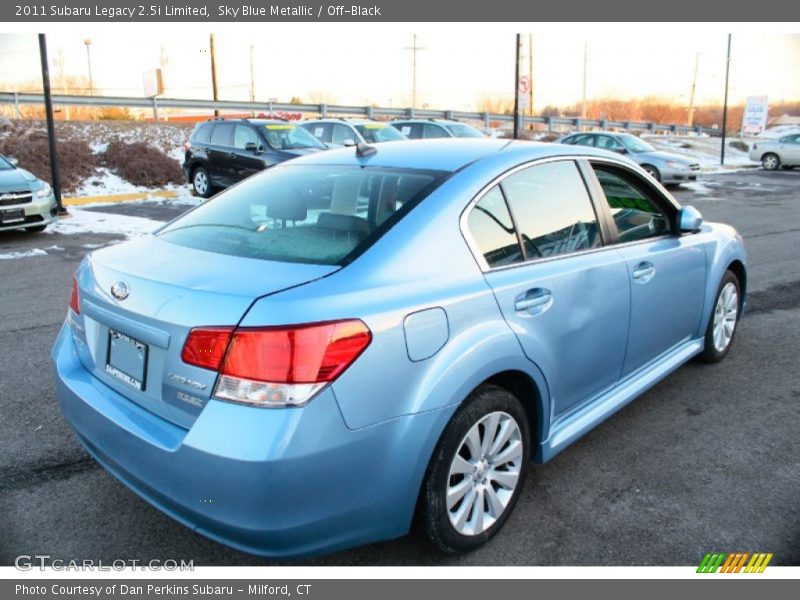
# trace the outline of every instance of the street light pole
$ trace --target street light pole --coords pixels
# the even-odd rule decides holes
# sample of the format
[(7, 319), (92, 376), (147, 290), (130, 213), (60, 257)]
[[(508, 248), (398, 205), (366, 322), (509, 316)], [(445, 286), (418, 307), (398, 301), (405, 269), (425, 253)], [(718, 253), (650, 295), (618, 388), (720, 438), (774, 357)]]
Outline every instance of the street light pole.
[(39, 34), (38, 37), (39, 44), (44, 97), (48, 137), (52, 185), (56, 202), (58, 215), (66, 215), (68, 214), (62, 203), (60, 179), (58, 166), (56, 142), (50, 80), (49, 67), (47, 55), (46, 39), (45, 34)]
[(520, 33), (516, 34), (515, 49), (515, 73), (514, 90), (513, 139), (519, 139), (519, 87), (520, 65), (520, 54), (521, 38)]
[(727, 123), (728, 97), (729, 85), (729, 77), (731, 49), (731, 42), (732, 34), (728, 34), (727, 51), (726, 65), (725, 84), (723, 109), (722, 130), (722, 140), (720, 164), (724, 166), (725, 158), (726, 133)]
[(87, 38), (83, 41), (86, 47), (89, 84), (90, 96), (94, 96), (94, 92), (92, 71), (90, 51), (92, 40)]
[(692, 127), (693, 123), (695, 96), (697, 81), (698, 74), (699, 60), (700, 53), (696, 52), (694, 74), (691, 88), (689, 109), (688, 114), (688, 126)]
[[(209, 43), (210, 50), (211, 70), (213, 98), (215, 102), (218, 100), (218, 92), (217, 77), (216, 66), (215, 43), (214, 34), (211, 32)], [(215, 107), (214, 112), (215, 117), (219, 115), (219, 109)]]
[(425, 47), (418, 46), (417, 41), (417, 36), (416, 32), (413, 36), (413, 45), (410, 47), (406, 47), (403, 49), (412, 51), (412, 108), (416, 108), (417, 102), (417, 52), (426, 49)]

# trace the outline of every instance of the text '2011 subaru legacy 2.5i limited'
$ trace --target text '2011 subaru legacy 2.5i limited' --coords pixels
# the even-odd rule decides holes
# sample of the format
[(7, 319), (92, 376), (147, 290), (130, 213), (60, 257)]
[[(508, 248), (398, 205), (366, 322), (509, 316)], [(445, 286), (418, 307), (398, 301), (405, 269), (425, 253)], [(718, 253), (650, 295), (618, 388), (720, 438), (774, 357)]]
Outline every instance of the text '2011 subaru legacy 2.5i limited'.
[(297, 159), (250, 178), (149, 235), (89, 254), (76, 272), (68, 316), (53, 351), (61, 409), (92, 457), (149, 502), (202, 534), (248, 552), (280, 557), (308, 555), (404, 535), (416, 516), (435, 544), (446, 551), (467, 551), (482, 545), (502, 527), (518, 498), (530, 460), (548, 460), (690, 358), (718, 361), (729, 351), (745, 293), (745, 253), (740, 236), (729, 226), (704, 222), (695, 208), (679, 206), (659, 184), (623, 157), (591, 148), (494, 140), (436, 140), (343, 149)]

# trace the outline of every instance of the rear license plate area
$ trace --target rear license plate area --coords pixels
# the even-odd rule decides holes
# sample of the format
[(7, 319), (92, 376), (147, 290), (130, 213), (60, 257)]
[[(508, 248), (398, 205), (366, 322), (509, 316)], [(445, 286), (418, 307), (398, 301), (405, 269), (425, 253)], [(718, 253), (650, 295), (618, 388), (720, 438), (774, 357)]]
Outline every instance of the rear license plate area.
[(105, 369), (107, 374), (140, 391), (145, 390), (148, 349), (148, 345), (115, 330), (109, 328), (108, 351)]
[(24, 209), (9, 209), (5, 210), (0, 210), (0, 224), (9, 224), (23, 222), (25, 221), (25, 216)]

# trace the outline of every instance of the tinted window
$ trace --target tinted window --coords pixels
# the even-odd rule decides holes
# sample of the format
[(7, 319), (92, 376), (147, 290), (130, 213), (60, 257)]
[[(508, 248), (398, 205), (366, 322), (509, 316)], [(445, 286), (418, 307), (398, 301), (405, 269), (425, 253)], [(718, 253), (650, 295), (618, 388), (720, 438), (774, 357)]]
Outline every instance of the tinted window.
[(624, 176), (612, 169), (599, 165), (595, 165), (594, 169), (604, 193), (618, 231), (618, 242), (625, 242), (634, 241), (662, 235), (670, 233), (669, 220), (655, 202), (647, 197), (640, 188), (634, 185), (631, 180), (634, 175)]
[(417, 123), (399, 123), (401, 124), (394, 125), (401, 133), (409, 138), (414, 139), (418, 139), (422, 137), (422, 125)]
[(180, 245), (223, 254), (275, 261), (323, 264), (344, 264), (371, 244), (434, 189), (446, 177), (438, 172), (325, 166), (285, 166), (275, 167), (228, 190), (169, 224), (156, 235)]
[(225, 146), (232, 146), (233, 134), (234, 126), (230, 124), (217, 123), (213, 130), (210, 141), (211, 144)]
[(202, 143), (208, 143), (211, 136), (211, 132), (213, 128), (213, 123), (205, 123), (198, 126), (193, 136), (193, 140)]
[(560, 161), (531, 167), (507, 177), (502, 185), (521, 235), (527, 259), (546, 257), (569, 253), (602, 245), (596, 219), (586, 187), (576, 165), (571, 161)]
[(438, 125), (430, 124), (424, 124), (423, 129), (423, 136), (425, 139), (438, 138), (451, 137), (444, 128)]
[(317, 139), (322, 142), (327, 143), (331, 143), (332, 125), (325, 123), (307, 123), (300, 126), (313, 135)]
[(470, 125), (459, 123), (445, 125), (446, 127), (455, 137), (470, 138), (485, 138), (484, 134)]
[(521, 261), (522, 257), (518, 239), (503, 195), (499, 187), (494, 187), (474, 206), (468, 217), (468, 225), (471, 236), (490, 267), (502, 266)]
[(595, 137), (596, 136), (591, 135), (584, 134), (571, 137), (564, 141), (567, 143), (576, 145), (593, 146)]
[(247, 144), (250, 143), (255, 144), (257, 148), (259, 145), (259, 140), (255, 131), (250, 126), (237, 125), (235, 128), (234, 143), (234, 147), (238, 149), (245, 149)]

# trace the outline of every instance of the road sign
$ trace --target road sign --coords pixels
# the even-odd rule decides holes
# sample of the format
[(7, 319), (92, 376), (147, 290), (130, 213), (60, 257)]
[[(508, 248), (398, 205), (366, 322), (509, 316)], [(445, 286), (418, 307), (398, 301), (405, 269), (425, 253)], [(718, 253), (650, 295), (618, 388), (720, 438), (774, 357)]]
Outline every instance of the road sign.
[(529, 96), (530, 92), (530, 82), (529, 77), (524, 75), (519, 77), (518, 84), (518, 106), (520, 110), (525, 111), (530, 107), (530, 100)]

